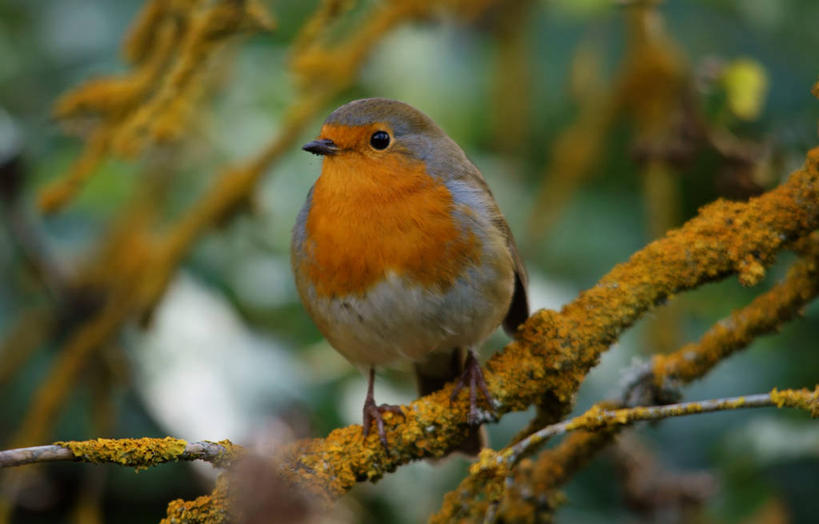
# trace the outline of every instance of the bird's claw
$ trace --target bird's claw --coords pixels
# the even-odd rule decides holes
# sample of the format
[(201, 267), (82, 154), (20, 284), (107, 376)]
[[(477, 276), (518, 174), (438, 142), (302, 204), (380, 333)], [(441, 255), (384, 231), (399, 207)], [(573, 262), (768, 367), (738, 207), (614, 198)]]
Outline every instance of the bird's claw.
[(389, 448), (384, 427), (383, 412), (389, 412), (406, 418), (400, 406), (385, 404), (376, 405), (372, 398), (368, 398), (365, 402), (363, 410), (363, 435), (366, 439), (368, 435), (373, 421), (375, 421), (379, 439), (385, 451), (389, 454)]
[(470, 425), (477, 426), (481, 424), (485, 418), (477, 405), (477, 390), (479, 390), (489, 406), (489, 411), (493, 413), (495, 402), (489, 390), (479, 363), (473, 352), (470, 349), (464, 364), (464, 370), (450, 397), (450, 401), (454, 402), (462, 389), (469, 385), (469, 396), (470, 406), (467, 420)]

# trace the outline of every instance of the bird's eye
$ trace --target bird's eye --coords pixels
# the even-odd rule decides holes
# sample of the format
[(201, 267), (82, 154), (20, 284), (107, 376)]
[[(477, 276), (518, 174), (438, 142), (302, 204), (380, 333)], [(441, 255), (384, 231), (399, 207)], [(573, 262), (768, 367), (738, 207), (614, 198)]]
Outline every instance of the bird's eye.
[(383, 131), (377, 131), (370, 137), (370, 144), (374, 149), (379, 150), (383, 150), (389, 145), (390, 141), (390, 136), (387, 132)]

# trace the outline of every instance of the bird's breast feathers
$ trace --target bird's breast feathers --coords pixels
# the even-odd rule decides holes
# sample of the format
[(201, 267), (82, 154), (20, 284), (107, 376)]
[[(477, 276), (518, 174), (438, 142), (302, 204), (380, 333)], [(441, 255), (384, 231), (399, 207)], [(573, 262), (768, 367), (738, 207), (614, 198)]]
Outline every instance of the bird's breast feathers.
[(373, 168), (371, 160), (362, 155), (342, 159), (326, 158), (322, 174), (314, 187), (304, 226), (303, 254), (298, 269), (313, 283), (317, 296), (361, 295), (385, 278), (388, 273), (398, 275), (425, 287), (446, 291), (466, 267), (480, 265), (483, 239), (462, 219), (475, 211), (454, 201), (452, 194), (443, 182), (427, 174), (423, 163), (395, 155)]
[[(431, 351), (471, 346), (481, 342), (499, 325), (508, 308), (514, 285), (514, 268), (504, 235), (493, 226), (490, 214), (478, 205), (477, 197), (427, 174), (422, 165), (400, 166), (400, 176), (385, 169), (377, 173), (345, 172), (326, 161), (324, 171), (316, 183), (294, 231), (293, 261), (297, 285), (305, 306), (331, 344), (354, 363), (380, 365), (401, 359), (422, 360)], [(382, 177), (401, 177), (385, 184)]]

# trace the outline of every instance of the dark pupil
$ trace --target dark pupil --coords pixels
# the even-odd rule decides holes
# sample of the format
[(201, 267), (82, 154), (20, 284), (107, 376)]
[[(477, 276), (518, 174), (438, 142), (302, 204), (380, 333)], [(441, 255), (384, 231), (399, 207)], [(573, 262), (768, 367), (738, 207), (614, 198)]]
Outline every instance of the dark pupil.
[(386, 148), (389, 144), (390, 140), (389, 133), (382, 131), (376, 131), (371, 137), (370, 143), (372, 147), (378, 150), (382, 150)]

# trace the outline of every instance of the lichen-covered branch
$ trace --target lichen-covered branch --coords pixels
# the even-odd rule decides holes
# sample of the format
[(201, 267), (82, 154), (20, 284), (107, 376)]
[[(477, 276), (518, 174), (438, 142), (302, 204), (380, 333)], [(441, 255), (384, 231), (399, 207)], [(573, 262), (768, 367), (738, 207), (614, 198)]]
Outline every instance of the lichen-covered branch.
[[(675, 43), (664, 29), (664, 21), (655, 3), (638, 3), (628, 7), (629, 37), (626, 55), (618, 67), (617, 77), (611, 86), (604, 87), (605, 81), (601, 79), (597, 59), (587, 46), (581, 47), (575, 57), (575, 67), (581, 71), (577, 76), (579, 114), (575, 121), (552, 143), (550, 158), (542, 173), (543, 182), (538, 192), (527, 230), (527, 238), (532, 241), (542, 238), (552, 229), (574, 193), (587, 178), (594, 175), (592, 170), (600, 159), (606, 136), (618, 118), (628, 118), (636, 124), (638, 146), (652, 151), (655, 156), (671, 156), (668, 150), (675, 148), (673, 142), (679, 142), (677, 125), (687, 98), (690, 80), (687, 65)], [(664, 198), (657, 204), (648, 198), (646, 206), (662, 205), (669, 209), (677, 204)], [(645, 175), (653, 179), (666, 165), (658, 158), (653, 172)]]
[(162, 439), (156, 438), (126, 439), (105, 439), (101, 438), (85, 441), (56, 442), (55, 444), (0, 451), (0, 468), (12, 467), (36, 463), (70, 461), (100, 464), (109, 463), (133, 467), (138, 470), (168, 462), (201, 460), (209, 462), (219, 467), (228, 464), (242, 454), (243, 449), (227, 440), (217, 442), (203, 441), (189, 443), (183, 440), (167, 437)]
[[(819, 416), (819, 386), (814, 391), (802, 390), (773, 391), (765, 394), (671, 405), (610, 410), (597, 405), (580, 417), (547, 427), (515, 445), (498, 452), (486, 448), (470, 470), (470, 476), (489, 476), (502, 480), (512, 475), (512, 468), (520, 458), (549, 437), (565, 432), (584, 429), (598, 432), (581, 434), (582, 440), (587, 443), (609, 434), (607, 430), (642, 420), (654, 420), (662, 418), (731, 409), (772, 406), (797, 408), (809, 411), (812, 416)], [(168, 462), (191, 460), (205, 460), (219, 467), (229, 464), (242, 454), (243, 450), (228, 441), (213, 442), (205, 441), (190, 443), (180, 439), (168, 437), (161, 439), (98, 439), (87, 441), (58, 442), (51, 445), (0, 451), (0, 467), (10, 467), (28, 464), (61, 461), (74, 461), (100, 464), (111, 463), (142, 469)], [(227, 484), (222, 477), (213, 494), (190, 502), (174, 501), (169, 508), (169, 518), (201, 522), (203, 509), (221, 515), (216, 521), (223, 521), (227, 513)]]
[[(660, 392), (673, 389), (668, 382), (688, 382), (705, 374), (718, 362), (750, 344), (757, 336), (770, 332), (795, 317), (800, 309), (816, 296), (819, 285), (819, 233), (815, 232), (799, 241), (792, 247), (802, 256), (790, 269), (785, 279), (755, 299), (752, 303), (719, 322), (696, 343), (687, 345), (673, 354), (656, 356), (652, 374), (642, 374), (626, 393), (630, 406), (636, 398), (638, 403), (653, 403), (663, 401), (665, 395)], [(508, 521), (514, 521), (515, 512), (548, 512), (554, 509), (554, 490), (567, 481), (570, 476), (605, 448), (625, 426), (593, 431), (582, 431), (575, 433), (555, 448), (545, 451), (534, 461), (523, 461), (515, 470), (515, 482), (508, 486), (498, 507), (494, 509)], [(457, 489), (445, 496), (444, 506), (452, 506), (456, 500), (467, 501), (461, 505), (484, 515), (489, 509), (487, 501), (476, 499), (476, 495), (485, 489), (484, 483), (493, 480), (467, 478)], [(688, 372), (680, 375), (676, 364), (657, 368), (656, 361), (683, 364)], [(538, 429), (533, 427), (524, 434), (530, 435)], [(523, 497), (522, 492), (530, 493), (531, 497)], [(602, 404), (597, 407), (614, 407)], [(523, 441), (523, 437), (513, 442)]]
[[(559, 311), (537, 311), (520, 329), (517, 339), (488, 361), (485, 372), (491, 393), (497, 399), (496, 414), (523, 409), (549, 395), (554, 399), (555, 415), (566, 411), (586, 374), (618, 336), (648, 310), (680, 292), (737, 272), (743, 285), (758, 283), (779, 249), (819, 227), (819, 148), (809, 152), (805, 166), (797, 171), (780, 187), (746, 203), (718, 201), (703, 208), (697, 217), (636, 253), (628, 262), (618, 265), (595, 285)], [(282, 454), (282, 462), (293, 481), (329, 500), (349, 490), (357, 481), (377, 478), (400, 465), (418, 458), (440, 456), (452, 449), (466, 433), (466, 406), (451, 407), (448, 400), (451, 385), (404, 408), (406, 418), (386, 416), (386, 429), (392, 452), (388, 457), (375, 438), (363, 439), (359, 425), (336, 430), (326, 437), (292, 444)]]
[(201, 496), (191, 501), (186, 501), (179, 499), (170, 502), (167, 509), (167, 516), (161, 520), (159, 524), (220, 524), (230, 522), (228, 517), (229, 499), (229, 478), (223, 473), (217, 479), (215, 488), (210, 494)]
[(153, 143), (166, 143), (180, 138), (206, 86), (207, 66), (215, 52), (234, 36), (246, 32), (272, 29), (272, 18), (257, 0), (205, 2), (170, 2), (152, 0), (144, 7), (125, 46), (125, 54), (136, 65), (132, 71), (120, 76), (94, 79), (63, 96), (56, 104), (55, 115), (62, 119), (92, 116), (96, 121), (86, 141), (85, 148), (64, 176), (51, 182), (40, 194), (40, 208), (46, 212), (55, 212), (69, 202), (85, 184), (108, 154), (136, 155)]
[(772, 332), (798, 315), (802, 308), (819, 294), (819, 234), (815, 233), (798, 245), (803, 256), (790, 268), (785, 279), (744, 307), (735, 311), (708, 330), (698, 342), (686, 345), (672, 354), (656, 355), (652, 359), (653, 377), (656, 387), (664, 388), (669, 381), (687, 383), (702, 377), (718, 363), (736, 351), (745, 347), (758, 336)]
[(613, 447), (611, 455), (617, 474), (616, 483), (620, 485), (623, 499), (627, 507), (636, 513), (641, 522), (693, 522), (703, 517), (701, 513), (708, 500), (716, 494), (718, 484), (714, 474), (707, 471), (676, 471), (663, 465), (659, 457), (647, 446), (639, 441), (634, 434), (623, 436)]
[[(802, 256), (790, 269), (785, 279), (757, 298), (749, 305), (732, 313), (730, 317), (720, 321), (696, 343), (687, 345), (671, 355), (655, 355), (652, 373), (641, 377), (625, 395), (630, 401), (647, 402), (662, 401), (665, 396), (662, 392), (675, 390), (676, 383), (689, 382), (704, 375), (717, 363), (749, 345), (756, 337), (770, 332), (797, 316), (800, 309), (812, 300), (819, 291), (819, 233), (814, 233), (802, 239), (793, 248)], [(515, 481), (506, 487), (503, 499), (492, 509), (507, 522), (516, 522), (516, 515), (550, 514), (559, 500), (556, 489), (567, 481), (575, 472), (608, 446), (625, 426), (620, 426), (603, 430), (575, 432), (553, 449), (545, 450), (535, 461), (523, 460), (514, 470)], [(487, 502), (475, 498), (476, 492), (482, 490), (482, 486), (471, 480), (463, 483), (457, 490), (445, 495), (444, 506), (452, 505), (454, 500), (471, 500), (467, 507), (484, 515), (490, 509)]]
[[(522, 482), (522, 474), (531, 489), (526, 490), (532, 498), (544, 497), (536, 507), (542, 504), (544, 509), (552, 509), (554, 502), (549, 492), (581, 465), (595, 450), (611, 441), (618, 429), (636, 422), (719, 411), (763, 407), (789, 407), (808, 411), (813, 418), (819, 416), (819, 385), (813, 390), (774, 390), (770, 393), (658, 406), (611, 409), (607, 403), (597, 404), (580, 416), (541, 429), (520, 442), (498, 451), (487, 448), (482, 451), (477, 461), (471, 466), (469, 475), (456, 490), (446, 496), (441, 511), (430, 519), (430, 523), (443, 523), (465, 518), (474, 521), (482, 520), (489, 510), (494, 512), (507, 494), (507, 486)], [(531, 454), (551, 437), (576, 430), (584, 430), (574, 439), (568, 440), (551, 453), (546, 461), (533, 465), (529, 462), (521, 473), (514, 469), (523, 457)], [(522, 490), (514, 489), (512, 500), (506, 500), (503, 506), (505, 512), (523, 511), (525, 506), (514, 503), (520, 497)], [(504, 516), (513, 522), (517, 521), (512, 514)], [(474, 500), (477, 492), (484, 496), (478, 501)]]
[(469, 519), (473, 521), (492, 521), (491, 516), (503, 516), (504, 522), (529, 521), (522, 514), (530, 516), (535, 512), (551, 512), (563, 500), (554, 489), (590, 461), (597, 451), (604, 448), (614, 440), (619, 428), (605, 430), (589, 431), (580, 430), (572, 433), (555, 448), (544, 451), (536, 461), (524, 458), (517, 464), (510, 464), (500, 457), (498, 472), (480, 468), (472, 469), (458, 487), (444, 495), (441, 510), (430, 518), (430, 524), (441, 524), (458, 520)]
[(638, 421), (657, 420), (667, 418), (719, 411), (773, 406), (797, 408), (807, 410), (814, 417), (819, 416), (819, 386), (813, 392), (806, 389), (779, 391), (775, 389), (769, 393), (719, 399), (654, 406), (614, 409), (609, 409), (600, 405), (595, 405), (582, 415), (557, 424), (550, 425), (534, 433), (522, 441), (508, 448), (504, 453), (505, 459), (515, 464), (522, 456), (529, 454), (549, 438), (564, 433), (581, 429), (592, 431), (603, 430), (631, 424)]

